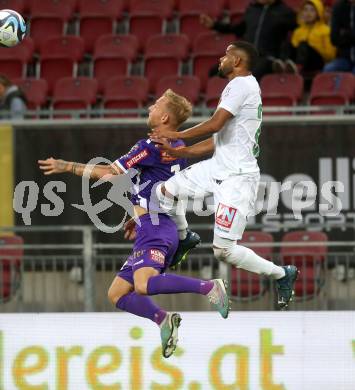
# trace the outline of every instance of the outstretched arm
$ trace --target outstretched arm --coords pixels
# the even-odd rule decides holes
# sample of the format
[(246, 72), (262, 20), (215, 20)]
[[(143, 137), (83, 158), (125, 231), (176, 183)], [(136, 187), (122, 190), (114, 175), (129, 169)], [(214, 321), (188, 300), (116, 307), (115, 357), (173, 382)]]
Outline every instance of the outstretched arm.
[(51, 157), (44, 160), (38, 160), (39, 168), (43, 171), (44, 175), (48, 175), (62, 173), (71, 173), (78, 176), (86, 176), (85, 169), (87, 169), (90, 173), (90, 179), (99, 179), (103, 178), (108, 180), (114, 175), (124, 173), (119, 168), (115, 169), (110, 165), (95, 165), (83, 164), (75, 162), (70, 162), (63, 160), (59, 159), (55, 159)]
[(156, 129), (151, 133), (151, 137), (160, 138), (164, 137), (171, 139), (190, 139), (210, 135), (217, 132), (221, 130), (227, 121), (233, 117), (233, 114), (223, 108), (218, 108), (215, 112), (212, 117), (205, 121), (189, 129), (179, 132), (168, 131), (160, 129)]
[(165, 140), (155, 139), (152, 140), (158, 144), (159, 144), (159, 148), (167, 152), (170, 156), (174, 157), (183, 158), (194, 158), (199, 157), (210, 154), (214, 151), (214, 145), (213, 136), (203, 141), (197, 143), (193, 145), (180, 148), (175, 148), (171, 147), (169, 143)]

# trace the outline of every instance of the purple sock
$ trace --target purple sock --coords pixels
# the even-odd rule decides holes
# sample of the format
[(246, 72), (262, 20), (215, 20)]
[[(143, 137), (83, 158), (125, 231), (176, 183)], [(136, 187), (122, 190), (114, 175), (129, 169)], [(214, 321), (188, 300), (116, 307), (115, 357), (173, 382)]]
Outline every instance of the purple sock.
[(149, 279), (147, 285), (147, 291), (148, 295), (166, 294), (183, 293), (193, 293), (205, 295), (212, 289), (213, 285), (213, 281), (206, 281), (174, 274), (162, 274), (160, 275), (154, 276)]
[(121, 297), (116, 303), (116, 307), (122, 310), (141, 317), (147, 318), (155, 322), (159, 325), (164, 319), (166, 315), (166, 312), (158, 307), (149, 297), (142, 295), (136, 294), (134, 291)]

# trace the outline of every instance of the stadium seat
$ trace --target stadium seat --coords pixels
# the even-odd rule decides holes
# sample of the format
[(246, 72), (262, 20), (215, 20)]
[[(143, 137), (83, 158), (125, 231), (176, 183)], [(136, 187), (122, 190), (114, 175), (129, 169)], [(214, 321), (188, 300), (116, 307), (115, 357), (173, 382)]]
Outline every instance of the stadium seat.
[(65, 21), (62, 17), (48, 16), (44, 16), (42, 17), (35, 17), (31, 19), (30, 26), (30, 35), (34, 41), (36, 51), (40, 50), (41, 45), (50, 37), (62, 35), (65, 33)]
[(228, 80), (220, 78), (221, 77), (213, 77), (208, 79), (207, 84), (205, 99), (206, 106), (212, 108), (213, 108), (217, 107), (222, 92), (228, 82)]
[(322, 232), (294, 231), (285, 234), (282, 239), (282, 243), (299, 243), (320, 242), (325, 244), (316, 244), (313, 246), (295, 246), (281, 247), (280, 255), (282, 263), (285, 265), (292, 264), (296, 265), (300, 270), (300, 274), (295, 285), (295, 293), (296, 297), (301, 297), (305, 299), (311, 298), (318, 294), (324, 283), (324, 274), (325, 258), (327, 254), (327, 248), (326, 243), (328, 239), (326, 234)]
[(299, 102), (303, 95), (304, 81), (302, 76), (297, 74), (270, 74), (264, 76), (261, 81), (260, 84), (262, 95), (263, 106), (294, 106)]
[(163, 74), (164, 76), (171, 75), (178, 75), (180, 72), (180, 67), (181, 61), (187, 58), (189, 43), (187, 36), (175, 34), (171, 34), (167, 35), (154, 35), (148, 39), (145, 49), (144, 75), (149, 79), (150, 85), (150, 91), (154, 92), (158, 81)]
[[(266, 286), (263, 280), (259, 275), (233, 267), (231, 271), (231, 293), (234, 298), (243, 299), (256, 299), (261, 297), (266, 292)], [(273, 248), (266, 245), (274, 242), (273, 237), (271, 234), (265, 232), (255, 231), (245, 231), (242, 238), (238, 243), (242, 245), (253, 243), (265, 243), (265, 246), (253, 248), (253, 250), (260, 256), (270, 261), (272, 257)]]
[(47, 80), (50, 94), (52, 92), (55, 82), (59, 79), (65, 77), (75, 77), (77, 72), (77, 63), (82, 59), (84, 52), (84, 42), (81, 37), (73, 36), (67, 36), (65, 37), (53, 37), (44, 42), (40, 50), (41, 60), (39, 66), (38, 73), (37, 71), (38, 76)]
[(24, 0), (0, 0), (0, 9), (11, 9), (16, 11), (20, 13), (21, 14), (23, 14), (26, 8)]
[[(121, 76), (115, 77), (107, 81), (104, 92), (104, 109), (136, 109), (142, 107), (148, 98), (148, 80), (145, 78), (137, 76), (128, 77)], [(135, 114), (129, 114), (125, 115), (121, 114), (107, 114), (106, 117), (138, 116)]]
[(230, 19), (231, 23), (239, 23), (242, 19), (247, 7), (249, 6), (250, 2), (250, 0), (237, 0), (239, 1), (232, 0), (228, 0), (227, 3), (227, 7), (229, 10)]
[(152, 35), (161, 34), (164, 30), (165, 20), (171, 19), (174, 5), (174, 0), (131, 0), (129, 5), (130, 23), (130, 27), (129, 29), (130, 33), (136, 35), (139, 41), (141, 50), (144, 47), (147, 41)]
[(186, 34), (192, 41), (199, 33), (205, 32), (209, 31), (201, 24), (199, 19), (201, 14), (207, 14), (213, 18), (217, 18), (221, 16), (223, 9), (224, 4), (224, 0), (178, 0), (178, 9), (180, 13), (180, 33)]
[(302, 6), (303, 2), (302, 0), (285, 0), (285, 3), (296, 12), (299, 12)]
[(85, 51), (92, 52), (96, 41), (101, 35), (110, 34), (114, 33), (117, 20), (121, 19), (125, 5), (125, 0), (80, 0), (79, 4), (80, 24), (80, 36), (85, 40)]
[[(62, 78), (56, 82), (53, 95), (53, 109), (58, 110), (82, 110), (89, 109), (91, 105), (96, 102), (96, 96), (98, 89), (98, 83), (95, 79), (84, 77), (73, 78), (67, 77), (69, 78)], [(58, 117), (57, 113), (55, 116)]]
[(169, 88), (175, 92), (185, 97), (193, 104), (197, 103), (199, 97), (200, 85), (200, 81), (197, 77), (191, 76), (165, 76), (158, 81), (156, 88), (156, 96), (159, 97)]
[(30, 110), (34, 110), (39, 109), (46, 103), (47, 99), (48, 84), (47, 84), (46, 80), (42, 79), (37, 79), (30, 78), (26, 79), (13, 79), (14, 84), (18, 85), (24, 93), (26, 97), (27, 101), (27, 106)]
[(30, 10), (31, 18), (41, 16), (55, 16), (60, 17), (67, 20), (71, 17), (75, 9), (76, 1), (72, 0), (30, 0)]
[(23, 248), (6, 248), (7, 245), (23, 245), (23, 241), (22, 237), (16, 236), (0, 236), (0, 302), (3, 303), (7, 302), (13, 298), (16, 292), (20, 286), (21, 280), (21, 264), (24, 253)]
[(0, 65), (1, 73), (5, 75), (10, 79), (15, 78), (19, 78), (26, 77), (27, 68), (27, 64), (31, 61), (34, 50), (34, 41), (30, 38), (25, 38), (22, 43), (14, 47), (10, 48), (0, 48)]
[(65, 0), (32, 0), (30, 7), (31, 16), (30, 23), (30, 33), (35, 43), (35, 47), (36, 51), (39, 50), (44, 41), (50, 37), (64, 34), (66, 29), (66, 24), (71, 17), (74, 10), (74, 4)]
[(353, 97), (355, 84), (354, 77), (351, 73), (341, 72), (334, 72), (332, 73), (319, 73), (314, 79), (312, 83), (310, 95), (310, 104), (322, 106), (325, 105), (342, 105), (349, 104)]
[(138, 41), (136, 37), (132, 35), (114, 35), (108, 34), (100, 37), (96, 42), (93, 57), (93, 76), (99, 81), (99, 90), (102, 91), (107, 80), (115, 76), (121, 75), (124, 76), (128, 74), (130, 63), (136, 58), (138, 49)]
[(210, 69), (219, 63), (219, 59), (225, 54), (226, 49), (230, 43), (234, 40), (234, 36), (214, 33), (215, 32), (206, 32), (208, 33), (203, 33), (197, 36), (193, 43), (193, 74), (197, 76), (201, 79), (201, 86), (203, 91), (205, 90)]

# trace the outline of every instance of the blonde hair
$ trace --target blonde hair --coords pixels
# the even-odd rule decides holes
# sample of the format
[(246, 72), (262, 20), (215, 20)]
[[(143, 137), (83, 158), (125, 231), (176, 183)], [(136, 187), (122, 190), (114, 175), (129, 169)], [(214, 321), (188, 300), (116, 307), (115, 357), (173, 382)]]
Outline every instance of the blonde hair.
[(172, 89), (169, 89), (164, 92), (163, 96), (168, 99), (167, 106), (170, 112), (172, 112), (174, 116), (176, 126), (179, 127), (191, 116), (192, 112), (192, 104), (184, 97), (175, 93)]

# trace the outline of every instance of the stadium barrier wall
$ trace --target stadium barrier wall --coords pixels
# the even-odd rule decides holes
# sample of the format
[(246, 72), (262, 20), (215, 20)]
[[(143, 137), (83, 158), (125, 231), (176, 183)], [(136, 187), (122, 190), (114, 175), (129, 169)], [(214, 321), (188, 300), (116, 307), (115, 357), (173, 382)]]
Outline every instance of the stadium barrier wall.
[(179, 335), (179, 345), (175, 355), (168, 359), (161, 358), (159, 328), (151, 322), (125, 313), (105, 314), (94, 313), (80, 314), (30, 314), (0, 315), (0, 390), (149, 390), (187, 389), (193, 390), (353, 390), (355, 386), (355, 312), (292, 312), (272, 313), (266, 312), (232, 313), (227, 320), (220, 319), (217, 313), (182, 313), (183, 320)]
[[(260, 201), (257, 206), (262, 210), (250, 223), (262, 223), (264, 229), (277, 235), (301, 225), (329, 224), (328, 232), (333, 240), (354, 239), (355, 230), (346, 228), (345, 224), (355, 222), (355, 167), (354, 116), (300, 116), (294, 115), (282, 117), (265, 117), (259, 142), (261, 151), (258, 159), (262, 174), (261, 179), (264, 183), (260, 188)], [(86, 214), (70, 205), (74, 204), (82, 204), (81, 183), (78, 178), (67, 175), (47, 177), (43, 176), (37, 165), (37, 159), (52, 156), (72, 161), (86, 162), (95, 157), (104, 157), (112, 161), (128, 151), (138, 139), (147, 137), (147, 127), (144, 118), (131, 119), (54, 120), (22, 121), (13, 122), (14, 131), (15, 167), (15, 185), (24, 180), (33, 180), (39, 185), (39, 198), (37, 207), (31, 212), (32, 225), (65, 224), (92, 224)], [(65, 208), (59, 216), (45, 217), (41, 214), (41, 204), (49, 202), (43, 194), (43, 188), (49, 180), (62, 180), (66, 183), (65, 192), (57, 194), (64, 200)], [(323, 190), (326, 182), (340, 181), (344, 186), (344, 190), (336, 193), (342, 204), (340, 215), (334, 216), (327, 212), (320, 213), (319, 205), (323, 203), (328, 204), (328, 200), (331, 195), (329, 188), (326, 194)], [(294, 198), (296, 183), (300, 181), (307, 182), (315, 186), (314, 203), (307, 205), (303, 198), (299, 199), (300, 215), (296, 218), (291, 207), (291, 202)], [(277, 208), (274, 213), (266, 212), (268, 205), (267, 200), (271, 190), (271, 182), (278, 183), (281, 189)], [(122, 215), (117, 206), (114, 213), (111, 209), (101, 214), (106, 223), (114, 225)], [(94, 205), (105, 197), (107, 186), (102, 185), (90, 190)], [(212, 221), (207, 217), (198, 217), (190, 212), (189, 221), (193, 223), (204, 223)], [(191, 119), (186, 126), (194, 125), (206, 117)], [(21, 215), (16, 213), (16, 224), (24, 224)]]

